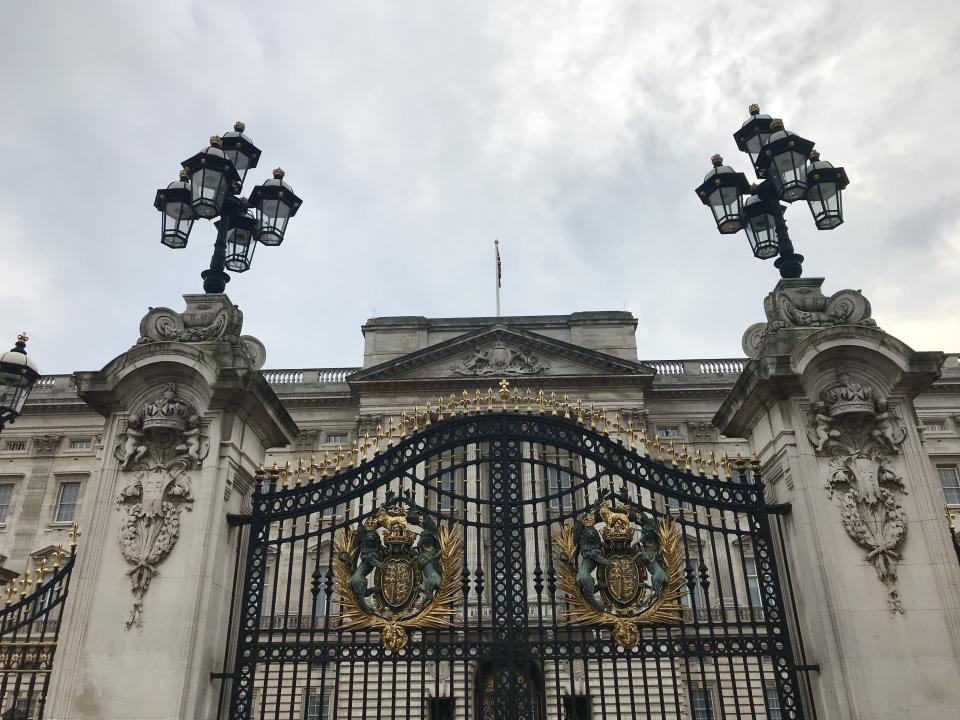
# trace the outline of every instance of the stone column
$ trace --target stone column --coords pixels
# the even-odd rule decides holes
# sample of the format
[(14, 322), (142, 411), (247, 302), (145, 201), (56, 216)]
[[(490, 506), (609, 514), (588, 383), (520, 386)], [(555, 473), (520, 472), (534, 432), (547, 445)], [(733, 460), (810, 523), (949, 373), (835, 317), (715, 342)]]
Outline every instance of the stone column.
[(808, 663), (821, 665), (811, 679), (819, 717), (855, 720), (960, 718), (960, 570), (943, 526), (941, 489), (918, 433), (913, 398), (939, 376), (943, 353), (914, 351), (876, 326), (867, 301), (858, 291), (844, 290), (826, 298), (820, 290), (823, 278), (782, 280), (765, 300), (767, 322), (750, 327), (744, 338), (744, 350), (752, 358), (713, 420), (726, 436), (747, 438), (763, 464), (772, 501), (792, 505), (785, 522), (786, 543)]
[(142, 322), (139, 343), (97, 372), (76, 373), (79, 395), (106, 417), (104, 459), (97, 477), (91, 477), (92, 502), (85, 503), (81, 524), (84, 534), (65, 615), (45, 716), (60, 719), (132, 720), (146, 718), (189, 720), (214, 717), (221, 681), (210, 674), (222, 671), (239, 528), (228, 527), (226, 514), (248, 512), (252, 475), (268, 447), (285, 446), (296, 437), (297, 428), (259, 371), (265, 356), (262, 343), (239, 333), (243, 316), (225, 295), (188, 295), (186, 313), (153, 308)]

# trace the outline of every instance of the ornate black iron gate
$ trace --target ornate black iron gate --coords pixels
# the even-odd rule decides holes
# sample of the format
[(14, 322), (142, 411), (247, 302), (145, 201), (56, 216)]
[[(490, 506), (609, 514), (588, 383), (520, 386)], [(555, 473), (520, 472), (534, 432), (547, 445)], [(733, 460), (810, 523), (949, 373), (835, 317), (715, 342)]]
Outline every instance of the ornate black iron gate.
[(366, 718), (538, 718), (803, 718), (796, 664), (787, 623), (785, 599), (758, 465), (669, 449), (583, 406), (503, 390), (498, 397), (464, 399), (407, 416), (380, 437), (324, 461), (264, 472), (255, 493), (240, 601), (227, 717), (318, 720)]

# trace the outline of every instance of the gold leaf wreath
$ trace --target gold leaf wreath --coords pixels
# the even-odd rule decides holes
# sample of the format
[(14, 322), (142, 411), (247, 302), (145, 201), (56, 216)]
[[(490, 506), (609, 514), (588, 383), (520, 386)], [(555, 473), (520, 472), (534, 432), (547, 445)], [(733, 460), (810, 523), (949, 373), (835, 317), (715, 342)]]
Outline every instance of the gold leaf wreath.
[(560, 614), (576, 624), (582, 625), (617, 624), (625, 620), (640, 624), (677, 623), (682, 621), (682, 608), (679, 601), (686, 593), (682, 568), (682, 554), (680, 550), (680, 531), (674, 522), (661, 519), (657, 523), (664, 567), (669, 580), (659, 595), (648, 608), (634, 616), (620, 616), (596, 609), (584, 597), (576, 580), (577, 569), (574, 564), (577, 552), (573, 534), (573, 528), (565, 524), (553, 534), (555, 563), (559, 572), (559, 585), (570, 601), (571, 609)]
[(461, 547), (463, 536), (462, 529), (442, 522), (439, 527), (440, 560), (442, 571), (441, 586), (430, 602), (412, 617), (406, 619), (383, 617), (365, 612), (359, 605), (349, 587), (348, 582), (353, 572), (351, 565), (356, 547), (356, 528), (348, 528), (337, 532), (334, 542), (334, 552), (335, 590), (338, 596), (345, 630), (381, 630), (390, 625), (399, 625), (405, 628), (436, 628), (451, 627), (463, 617), (453, 609), (461, 594), (461, 576), (463, 562)]

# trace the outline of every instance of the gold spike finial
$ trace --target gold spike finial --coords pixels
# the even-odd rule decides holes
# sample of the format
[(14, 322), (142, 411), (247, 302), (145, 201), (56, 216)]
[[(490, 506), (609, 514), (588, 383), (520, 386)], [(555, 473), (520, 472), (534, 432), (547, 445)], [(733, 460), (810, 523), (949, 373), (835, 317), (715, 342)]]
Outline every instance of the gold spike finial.
[(76, 548), (78, 543), (78, 540), (82, 533), (80, 531), (78, 522), (74, 522), (72, 528), (68, 533), (68, 537), (71, 539), (69, 545), (72, 550)]
[(431, 417), (432, 413), (431, 404), (429, 400), (425, 404), (424, 418), (425, 417), (424, 423), (424, 427), (429, 427), (432, 423)]

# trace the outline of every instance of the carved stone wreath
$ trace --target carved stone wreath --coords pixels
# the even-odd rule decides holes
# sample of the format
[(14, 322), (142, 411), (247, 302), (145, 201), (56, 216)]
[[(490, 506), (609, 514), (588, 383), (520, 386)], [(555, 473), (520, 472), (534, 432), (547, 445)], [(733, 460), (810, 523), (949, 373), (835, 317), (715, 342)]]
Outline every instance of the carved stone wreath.
[(907, 435), (905, 422), (891, 410), (887, 400), (879, 396), (869, 384), (859, 382), (844, 368), (837, 370), (837, 381), (822, 391), (807, 432), (816, 454), (830, 458), (825, 485), (832, 499), (836, 500), (840, 508), (843, 527), (851, 539), (867, 550), (864, 559), (872, 564), (887, 590), (888, 606), (892, 613), (904, 613), (896, 584), (900, 549), (907, 531), (906, 517), (897, 495), (908, 493), (904, 482), (895, 469), (893, 459)]
[(121, 470), (134, 478), (123, 486), (116, 499), (117, 511), (125, 510), (126, 516), (120, 530), (119, 542), (122, 555), (133, 567), (129, 572), (134, 602), (126, 625), (127, 629), (143, 627), (143, 600), (153, 578), (158, 574), (157, 567), (169, 554), (178, 539), (182, 508), (192, 509), (190, 470), (200, 466), (209, 451), (209, 440), (202, 430), (201, 418), (192, 404), (178, 397), (175, 383), (168, 383), (160, 395), (129, 416), (126, 431), (120, 434), (114, 449), (114, 456), (121, 462)]

